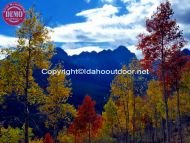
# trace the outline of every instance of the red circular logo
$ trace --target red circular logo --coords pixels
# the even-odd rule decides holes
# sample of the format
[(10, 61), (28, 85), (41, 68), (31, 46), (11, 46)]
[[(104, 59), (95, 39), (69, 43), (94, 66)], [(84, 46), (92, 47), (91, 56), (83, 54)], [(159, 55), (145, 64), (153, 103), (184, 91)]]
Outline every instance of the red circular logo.
[(13, 2), (8, 4), (7, 4), (3, 11), (3, 17), (6, 23), (10, 25), (18, 25), (24, 21), (25, 17), (26, 14), (24, 9), (23, 6), (15, 2)]

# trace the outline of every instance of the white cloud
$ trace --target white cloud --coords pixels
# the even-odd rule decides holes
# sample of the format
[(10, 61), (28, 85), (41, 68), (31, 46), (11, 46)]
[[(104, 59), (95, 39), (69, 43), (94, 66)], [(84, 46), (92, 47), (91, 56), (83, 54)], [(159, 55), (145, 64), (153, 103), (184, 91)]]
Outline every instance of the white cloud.
[[(120, 12), (120, 7), (114, 6), (110, 4), (106, 4), (104, 5), (100, 8), (98, 8), (82, 11), (81, 12), (76, 14), (76, 16), (81, 16), (86, 18), (85, 22), (59, 26), (52, 29), (54, 32), (52, 36), (54, 41), (57, 42), (71, 43), (76, 42), (83, 42), (100, 43), (100, 48), (102, 42), (108, 43), (112, 45), (115, 45), (115, 48), (121, 44), (135, 48), (132, 51), (136, 53), (138, 53), (138, 52), (135, 47), (137, 41), (136, 36), (140, 33), (144, 32), (144, 22), (145, 18), (150, 12), (149, 13), (150, 8), (151, 8), (157, 4), (152, 3), (147, 5), (142, 5), (142, 6), (138, 3), (130, 3), (126, 8), (128, 12), (122, 15), (116, 15)], [(113, 47), (108, 47), (111, 48)]]
[[(0, 50), (2, 49), (3, 48), (7, 48), (16, 47), (17, 43), (17, 38), (13, 37), (11, 37), (3, 35), (0, 34)], [(3, 53), (0, 51), (0, 56), (0, 60), (5, 58), (6, 57), (6, 53)]]
[[(76, 14), (76, 16), (80, 16), (86, 18), (84, 22), (65, 25), (59, 26), (53, 29), (54, 33), (53, 36), (53, 40), (57, 42), (71, 43), (80, 42), (82, 43), (89, 42), (91, 43), (91, 45), (99, 43), (99, 47), (102, 48), (100, 43), (109, 43), (108, 46), (115, 46), (116, 47), (122, 44), (128, 47), (131, 51), (135, 53), (140, 57), (140, 52), (136, 50), (135, 45), (137, 44), (137, 40), (136, 36), (140, 33), (145, 32), (145, 22), (146, 18), (151, 16), (156, 9), (156, 7), (164, 0), (139, 0), (141, 1), (133, 0), (119, 0), (124, 4), (118, 6), (112, 4), (116, 1), (114, 0), (99, 0), (103, 3), (102, 7), (82, 11)], [(190, 5), (187, 0), (182, 1), (178, 0), (172, 0), (172, 5), (177, 13), (185, 13), (189, 9)], [(184, 30), (184, 35), (188, 34), (188, 30), (185, 28), (189, 27), (189, 24), (187, 25), (179, 23), (185, 31)], [(120, 14), (121, 7), (123, 7), (126, 12)], [(83, 45), (81, 43), (81, 47), (75, 47), (80, 49)], [(112, 48), (114, 47), (107, 47)]]
[[(50, 28), (54, 31), (51, 35), (53, 42), (67, 43), (66, 51), (71, 53), (77, 54), (83, 50), (89, 51), (94, 50), (98, 51), (101, 49), (115, 48), (120, 45), (124, 45), (128, 47), (131, 51), (135, 53), (140, 57), (141, 53), (135, 49), (135, 45), (137, 44), (137, 40), (136, 36), (140, 33), (145, 32), (145, 22), (146, 18), (151, 16), (156, 9), (156, 8), (162, 0), (117, 0), (124, 4), (122, 5), (116, 5), (115, 0), (100, 0), (102, 3), (102, 7), (82, 11), (76, 14), (76, 16), (84, 17), (86, 21), (79, 23), (75, 23), (57, 26), (58, 27)], [(176, 13), (177, 21), (181, 27), (184, 31), (185, 37), (190, 39), (189, 22), (183, 23), (184, 20), (188, 20), (187, 16), (190, 15), (186, 12), (190, 11), (190, 5), (189, 0), (171, 0), (175, 13)], [(10, 46), (14, 44), (15, 38), (11, 37), (2, 37), (0, 34), (0, 47), (4, 46), (5, 47)], [(76, 46), (76, 43), (81, 43), (81, 44)], [(86, 43), (91, 43), (88, 45), (84, 44)], [(105, 43), (107, 43), (107, 48), (105, 44)], [(89, 2), (91, 0), (86, 0)], [(104, 43), (104, 46), (101, 44)], [(73, 43), (72, 45), (69, 43)]]
[(109, 17), (114, 15), (119, 12), (118, 8), (111, 5), (109, 5), (105, 4), (102, 8), (98, 8), (87, 10), (81, 12), (76, 14), (76, 16), (81, 16), (85, 17), (89, 20), (93, 20), (93, 18), (104, 17)]
[[(59, 26), (51, 29), (54, 31), (52, 34), (53, 41), (58, 42), (114, 42), (113, 34), (114, 34), (120, 30), (121, 32), (121, 29), (114, 28), (113, 26), (117, 26), (118, 22), (117, 19), (113, 18), (118, 11), (119, 8), (115, 7), (111, 5), (105, 5), (101, 8), (98, 8), (90, 10), (83, 11), (75, 15), (80, 16), (86, 17), (86, 21), (82, 23), (78, 23), (66, 25)], [(110, 29), (109, 27), (110, 24)]]
[(68, 54), (69, 55), (77, 55), (81, 53), (82, 52), (90, 52), (94, 51), (99, 52), (103, 50), (104, 49), (99, 48), (101, 47), (91, 46), (86, 46), (88, 47), (83, 47), (75, 49), (64, 49)]
[(17, 38), (13, 37), (6, 36), (4, 35), (0, 35), (0, 48), (5, 48), (16, 47), (17, 43)]
[(0, 60), (7, 58), (6, 57), (6, 55), (2, 54), (0, 54)]

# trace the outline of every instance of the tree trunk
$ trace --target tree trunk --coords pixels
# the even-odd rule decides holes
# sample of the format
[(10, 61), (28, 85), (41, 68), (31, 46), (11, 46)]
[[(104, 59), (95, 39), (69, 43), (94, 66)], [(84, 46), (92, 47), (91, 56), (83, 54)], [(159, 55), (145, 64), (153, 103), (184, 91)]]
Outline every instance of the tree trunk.
[[(117, 121), (120, 132), (120, 135), (122, 133), (122, 129), (120, 127), (121, 124), (117, 113)], [(121, 140), (120, 136), (119, 134), (118, 138), (119, 142)]]
[(124, 134), (125, 138), (125, 143), (129, 142), (128, 141), (128, 117), (127, 113), (128, 111), (127, 110), (129, 109), (126, 109), (125, 100), (123, 98), (123, 104), (125, 116), (125, 136)]
[(183, 143), (182, 130), (181, 123), (181, 119), (180, 106), (180, 97), (178, 96), (180, 96), (179, 92), (179, 88), (177, 86), (176, 90), (177, 88), (177, 120), (178, 132), (178, 136), (180, 140), (180, 143)]
[(74, 143), (77, 143), (77, 133), (75, 131), (74, 139)]
[(136, 128), (135, 124), (136, 120), (135, 122), (136, 110), (136, 106), (135, 95), (133, 95), (133, 115), (132, 119), (133, 117), (132, 122), (133, 126), (132, 135), (132, 143), (135, 143), (135, 128)]
[(58, 128), (56, 124), (54, 127), (53, 135), (54, 141), (55, 143), (59, 142), (57, 140), (58, 132)]
[(143, 142), (142, 131), (141, 129), (140, 131), (140, 143), (142, 143)]
[(30, 68), (30, 58), (31, 54), (30, 45), (30, 39), (29, 41), (29, 45), (28, 56), (26, 68), (25, 87), (24, 91), (25, 99), (25, 143), (29, 143), (29, 137), (28, 133), (29, 125), (29, 112), (28, 105), (29, 107), (28, 101), (28, 97), (29, 81), (29, 76), (30, 72), (29, 74)]
[(164, 102), (165, 106), (166, 122), (166, 132), (165, 130), (166, 138), (166, 143), (169, 143), (169, 131), (168, 116), (168, 99), (166, 89), (167, 91), (166, 86), (165, 71), (165, 60), (164, 45), (164, 38), (163, 40), (164, 35), (162, 33), (161, 45), (162, 43), (161, 47), (162, 45), (161, 52), (161, 58), (162, 66), (161, 64), (162, 68), (162, 69), (161, 73), (162, 71), (161, 79), (162, 77), (161, 81), (162, 79), (163, 90)]
[[(169, 123), (168, 123), (168, 119), (170, 118), (168, 117), (168, 97), (167, 98), (166, 91), (165, 91), (166, 89), (165, 89), (165, 83), (164, 83), (164, 104), (165, 104), (165, 112), (166, 112), (166, 130), (165, 133), (166, 133), (166, 143), (169, 143)], [(164, 81), (165, 82), (165, 81)]]
[(163, 139), (163, 143), (165, 143), (166, 140), (165, 137), (166, 139), (165, 134), (165, 128), (164, 119), (162, 119), (162, 131)]
[(89, 139), (89, 143), (91, 143), (91, 126), (89, 122), (89, 133), (88, 137)]
[(127, 143), (129, 143), (129, 135), (128, 131), (129, 125), (129, 92), (127, 95)]
[(28, 112), (28, 103), (25, 103), (25, 143), (29, 143), (29, 139), (27, 138), (29, 138), (28, 131), (29, 126), (29, 122), (28, 119), (29, 121)]
[(112, 122), (111, 129), (111, 134), (113, 137), (114, 133), (114, 126), (113, 128), (114, 122), (112, 117), (111, 124)]
[(155, 132), (151, 129), (153, 129), (152, 126), (150, 130), (152, 134), (151, 139), (152, 137), (152, 142), (155, 143), (155, 139), (154, 141), (155, 136)]
[(155, 107), (155, 140), (157, 143), (158, 137), (157, 133), (158, 134), (157, 132), (158, 126), (158, 117), (157, 113), (158, 115), (157, 110)]

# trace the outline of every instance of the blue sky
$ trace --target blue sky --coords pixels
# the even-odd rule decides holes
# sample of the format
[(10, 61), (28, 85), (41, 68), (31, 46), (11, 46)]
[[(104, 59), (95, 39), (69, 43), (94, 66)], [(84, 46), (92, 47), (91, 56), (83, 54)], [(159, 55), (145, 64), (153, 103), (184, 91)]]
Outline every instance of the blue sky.
[[(136, 36), (140, 33), (145, 32), (144, 26), (146, 17), (149, 17), (162, 0), (94, 0), (14, 0), (14, 2), (17, 2), (23, 5), (26, 10), (33, 6), (37, 9), (35, 10), (42, 14), (45, 23), (48, 28), (54, 31), (51, 35), (52, 39), (56, 44), (56, 45), (62, 47), (69, 55), (78, 54), (83, 51), (100, 51), (104, 49), (115, 49), (120, 45), (124, 45), (130, 50), (135, 53), (140, 59), (141, 54), (136, 48), (137, 41)], [(174, 10), (177, 21), (180, 26), (184, 31), (184, 36), (188, 41), (190, 38), (190, 4), (188, 0), (171, 0), (172, 6)], [(5, 23), (1, 16), (0, 21), (0, 48), (5, 47), (16, 46), (16, 41), (15, 32), (18, 26), (10, 26)], [(2, 12), (7, 3), (12, 2), (11, 0), (0, 0), (0, 8)]]

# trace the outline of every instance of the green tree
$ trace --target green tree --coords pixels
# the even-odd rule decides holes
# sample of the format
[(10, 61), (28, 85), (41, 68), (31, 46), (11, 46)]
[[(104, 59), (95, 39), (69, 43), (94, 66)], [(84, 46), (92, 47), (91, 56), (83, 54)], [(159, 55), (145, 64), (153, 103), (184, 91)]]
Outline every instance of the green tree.
[[(24, 130), (19, 128), (13, 128), (9, 126), (8, 128), (4, 128), (4, 127), (0, 129), (0, 142), (3, 143), (17, 143), (24, 140)], [(29, 128), (29, 138), (32, 138), (33, 136), (32, 130), (33, 129)]]
[(162, 96), (162, 89), (159, 82), (160, 81), (152, 80), (148, 83), (147, 96), (147, 102), (146, 106), (149, 108), (146, 110), (148, 114), (151, 121), (149, 121), (153, 124), (152, 125), (155, 129), (154, 128), (155, 133), (154, 131), (154, 137), (155, 141), (159, 140), (158, 137), (158, 127), (159, 129), (162, 125), (162, 119), (163, 119), (165, 115), (164, 104)]
[[(133, 81), (131, 75), (125, 74), (119, 74), (121, 75), (117, 75), (112, 82), (111, 89), (111, 95), (114, 100), (115, 103), (117, 107), (117, 122), (121, 131), (124, 130), (125, 137), (125, 141), (128, 142), (129, 142), (129, 135), (128, 131), (129, 125), (129, 102), (131, 94), (133, 94)], [(127, 70), (126, 66), (123, 66), (122, 70)]]
[(117, 107), (111, 98), (110, 98), (108, 102), (105, 104), (104, 109), (105, 110), (102, 114), (104, 123), (103, 121), (103, 129), (105, 133), (109, 136), (113, 136), (117, 133), (115, 132), (117, 129)]
[(181, 96), (180, 94), (181, 98), (180, 96), (181, 100), (180, 102), (181, 110), (181, 114), (186, 116), (190, 116), (190, 61), (185, 67), (183, 71), (182, 77), (180, 81), (180, 88)]
[(0, 73), (4, 76), (0, 80), (4, 80), (3, 86), (6, 87), (3, 92), (6, 94), (11, 94), (22, 95), (24, 98), (25, 122), (25, 143), (29, 142), (28, 136), (29, 122), (29, 114), (30, 110), (29, 107), (30, 103), (38, 103), (43, 100), (43, 92), (38, 85), (34, 80), (33, 75), (33, 70), (36, 68), (47, 68), (49, 64), (48, 60), (51, 56), (52, 46), (49, 35), (49, 31), (42, 22), (40, 15), (35, 12), (34, 9), (29, 9), (25, 20), (17, 31), (18, 43), (16, 48), (6, 49), (2, 50), (9, 56), (2, 62), (6, 62), (4, 64), (3, 71)]
[[(132, 141), (133, 143), (137, 141), (135, 139), (136, 135), (136, 131), (138, 127), (137, 126), (138, 117), (137, 117), (139, 113), (138, 113), (140, 109), (139, 110), (139, 105), (143, 102), (139, 96), (143, 96), (144, 94), (144, 90), (146, 86), (146, 79), (142, 73), (143, 68), (142, 67), (140, 63), (137, 59), (133, 59), (129, 66), (131, 71), (135, 71), (134, 72), (131, 76), (132, 82), (132, 94), (131, 99), (130, 99), (132, 104), (130, 106), (132, 109), (129, 110), (133, 112), (131, 113), (132, 129)], [(142, 125), (141, 127), (143, 127)]]
[(70, 81), (68, 80), (67, 79), (65, 74), (60, 71), (62, 71), (62, 67), (59, 65), (54, 69), (56, 70), (60, 73), (53, 75), (51, 75), (48, 79), (49, 85), (47, 88), (48, 95), (46, 97), (43, 104), (40, 109), (43, 113), (47, 115), (47, 120), (46, 125), (51, 128), (52, 128), (54, 133), (53, 135), (56, 142), (57, 140), (58, 131), (61, 130), (60, 125), (60, 123), (64, 121), (64, 124), (68, 124), (71, 120), (74, 115), (75, 117), (76, 112), (75, 108), (71, 105), (67, 103), (68, 99), (69, 98), (71, 94)]
[(1, 128), (0, 131), (1, 129), (0, 134), (0, 142), (3, 143), (12, 143), (19, 142), (24, 136), (23, 131), (21, 129), (17, 128), (13, 129), (15, 128), (8, 127), (7, 129), (5, 128)]
[(180, 88), (182, 91), (183, 92), (187, 93), (190, 97), (190, 62), (188, 62), (184, 68), (183, 71), (182, 77), (180, 83)]

